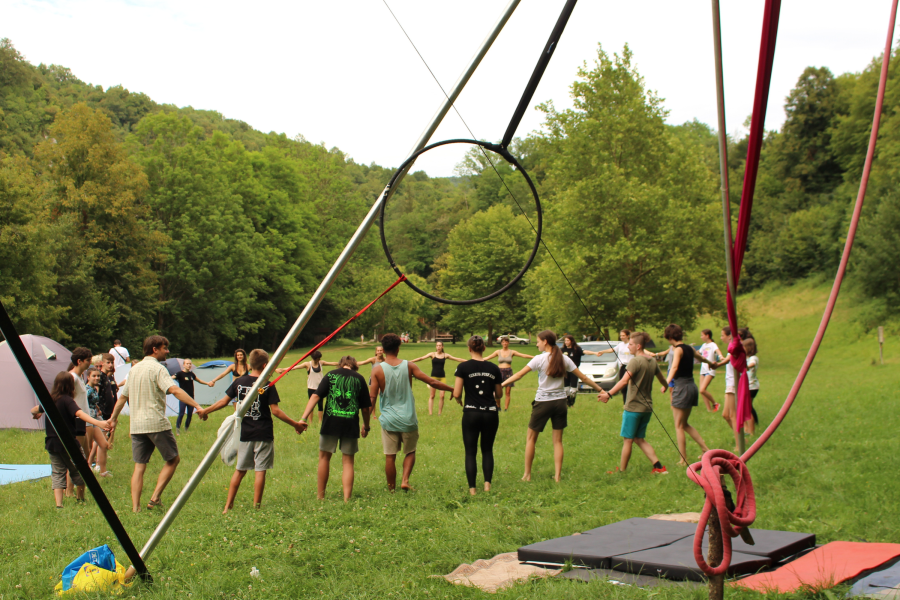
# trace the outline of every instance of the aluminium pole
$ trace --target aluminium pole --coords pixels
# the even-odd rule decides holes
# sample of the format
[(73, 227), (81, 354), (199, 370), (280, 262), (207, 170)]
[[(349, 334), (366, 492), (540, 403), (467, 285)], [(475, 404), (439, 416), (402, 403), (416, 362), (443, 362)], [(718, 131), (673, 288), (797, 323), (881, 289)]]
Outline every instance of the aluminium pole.
[[(238, 408), (237, 417), (241, 419), (257, 396), (261, 383), (267, 381), (278, 364), (283, 358), (327, 293), (337, 277), (352, 255), (380, 212), (381, 204), (391, 197), (397, 185), (392, 190), (387, 185), (311, 298), (252, 388)], [(457, 98), (518, 5), (521, 0), (510, 0), (500, 17), (482, 43), (419, 139), (413, 153), (425, 146)], [(145, 562), (165, 534), (214, 461), (225, 440), (225, 436), (219, 436), (216, 440), (141, 551), (141, 556)], [(127, 576), (133, 575), (130, 567)], [(396, 182), (402, 181), (403, 173)]]

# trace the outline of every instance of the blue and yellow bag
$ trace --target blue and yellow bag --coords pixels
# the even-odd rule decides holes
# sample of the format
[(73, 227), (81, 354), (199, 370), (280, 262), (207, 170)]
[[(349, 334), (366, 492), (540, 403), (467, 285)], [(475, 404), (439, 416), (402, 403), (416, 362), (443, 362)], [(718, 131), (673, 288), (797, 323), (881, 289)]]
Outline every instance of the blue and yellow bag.
[(131, 585), (124, 582), (125, 568), (115, 560), (114, 554), (106, 544), (86, 552), (70, 563), (64, 570), (62, 574), (62, 581), (55, 586), (56, 593), (61, 596), (67, 594), (81, 592), (110, 591), (116, 593), (121, 593), (122, 589)]

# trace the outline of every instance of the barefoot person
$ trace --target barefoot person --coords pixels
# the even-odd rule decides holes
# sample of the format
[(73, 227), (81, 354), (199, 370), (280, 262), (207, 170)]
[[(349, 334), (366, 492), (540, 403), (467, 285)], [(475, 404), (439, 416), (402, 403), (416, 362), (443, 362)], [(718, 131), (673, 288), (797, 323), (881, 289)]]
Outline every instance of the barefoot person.
[(166, 416), (166, 395), (171, 394), (181, 401), (195, 408), (198, 418), (206, 420), (205, 410), (174, 382), (162, 362), (166, 360), (169, 353), (169, 342), (164, 336), (154, 335), (145, 339), (143, 345), (144, 359), (132, 367), (110, 419), (111, 425), (115, 429), (117, 418), (127, 401), (130, 405), (130, 428), (133, 458), (135, 466), (131, 482), (131, 494), (134, 513), (141, 511), (141, 498), (145, 471), (154, 449), (158, 449), (165, 463), (160, 472), (156, 486), (147, 505), (147, 509), (162, 508), (161, 495), (173, 476), (180, 461), (177, 444), (172, 431), (171, 423)]
[[(714, 399), (711, 393), (707, 391), (709, 386), (712, 382), (716, 375), (716, 369), (703, 362), (700, 372), (700, 381), (699, 392), (706, 405), (708, 412), (717, 412), (721, 406)], [(708, 329), (704, 329), (701, 333), (701, 341), (703, 342), (699, 350), (700, 354), (706, 359), (715, 363), (722, 359), (722, 355), (717, 345), (712, 339), (712, 331)]]
[(620, 390), (627, 387), (628, 391), (624, 407), (620, 434), (623, 439), (623, 445), (619, 467), (607, 473), (625, 472), (630, 460), (633, 445), (637, 445), (652, 464), (652, 474), (666, 474), (667, 470), (660, 462), (652, 446), (645, 440), (646, 430), (652, 415), (652, 402), (651, 395), (654, 377), (667, 387), (667, 381), (659, 369), (656, 360), (644, 353), (644, 348), (650, 337), (644, 332), (632, 332), (629, 337), (629, 349), (634, 358), (630, 360), (625, 375), (609, 392), (601, 392), (598, 401), (608, 402), (609, 398)]
[[(343, 356), (338, 364), (339, 368), (328, 373), (311, 396), (300, 420), (301, 425), (304, 430), (308, 427), (307, 420), (317, 406), (321, 407), (324, 398), (325, 409), (324, 420), (320, 411), (321, 428), (320, 433), (317, 478), (317, 498), (323, 501), (329, 477), (331, 456), (340, 449), (342, 456), (342, 482), (344, 501), (348, 502), (352, 494), (355, 474), (354, 467), (354, 459), (359, 447), (359, 437), (366, 438), (370, 430), (370, 415), (367, 409), (372, 406), (366, 381), (358, 372), (357, 361), (351, 356)], [(359, 423), (359, 414), (362, 413), (364, 425), (361, 430)]]
[[(92, 469), (103, 477), (112, 477), (107, 467), (109, 444), (105, 433), (101, 428), (91, 427), (86, 429), (87, 443), (91, 449), (88, 458), (89, 464), (96, 454), (96, 464)], [(95, 419), (104, 419), (102, 403), (100, 392), (100, 379), (101, 373), (99, 368), (92, 366), (87, 370), (87, 393), (90, 416)]]
[[(512, 361), (513, 357), (532, 359), (534, 356), (521, 353), (510, 349), (509, 336), (501, 336), (501, 349), (494, 352), (484, 359), (489, 361), (494, 358), (497, 358), (502, 380), (508, 379), (513, 376), (512, 365)], [(515, 384), (511, 384), (506, 387), (505, 396), (505, 404), (504, 411), (508, 411), (511, 399), (511, 391)]]
[[(64, 447), (49, 419), (45, 419), (45, 448), (48, 452), (51, 465), (51, 485), (57, 508), (62, 510), (64, 492), (67, 486), (67, 474), (74, 484), (77, 503), (84, 503), (85, 484)], [(59, 372), (56, 377), (50, 394), (67, 427), (72, 434), (82, 427), (78, 423), (89, 423), (100, 429), (109, 429), (109, 423), (92, 417), (84, 411), (74, 402), (75, 382), (68, 372)], [(43, 415), (43, 408), (39, 406), (31, 410), (33, 418), (38, 419)]]
[[(338, 366), (338, 362), (321, 361), (322, 354), (319, 350), (315, 350), (310, 356), (310, 360), (302, 363), (290, 369), (284, 368), (277, 368), (276, 371), (279, 374), (289, 370), (296, 370), (301, 369), (306, 370), (308, 374), (307, 385), (308, 398), (312, 398), (323, 378), (322, 365), (333, 366)], [(323, 418), (323, 399), (319, 395), (318, 408), (318, 420), (320, 424)]]
[[(289, 418), (279, 407), (280, 399), (277, 391), (274, 386), (266, 384), (261, 387), (258, 394), (242, 419), (235, 471), (231, 478), (223, 515), (233, 509), (235, 497), (248, 470), (254, 470), (254, 508), (260, 509), (265, 486), (266, 472), (274, 466), (274, 442), (273, 415), (293, 427), (299, 435), (304, 429), (303, 424)], [(225, 396), (209, 407), (205, 412), (208, 414), (222, 408), (234, 400), (238, 406), (243, 401), (256, 383), (268, 361), (268, 355), (264, 350), (255, 349), (250, 352), (249, 359), (250, 372), (234, 380), (226, 391)]]
[(683, 329), (678, 324), (670, 324), (665, 329), (664, 336), (671, 346), (672, 356), (672, 365), (663, 388), (662, 394), (672, 388), (671, 404), (676, 432), (676, 439), (680, 456), (679, 465), (686, 466), (686, 434), (690, 436), (700, 447), (704, 453), (709, 450), (698, 431), (688, 423), (692, 408), (698, 405), (699, 392), (693, 378), (693, 367), (695, 359), (707, 364), (716, 364), (704, 357), (693, 347), (682, 342), (683, 336)]
[[(465, 468), (470, 494), (474, 496), (476, 492), (477, 466), (477, 454), (480, 440), (485, 492), (490, 491), (494, 467), (493, 446), (499, 424), (499, 413), (502, 390), (500, 384), (502, 380), (501, 369), (482, 357), (485, 347), (484, 340), (479, 336), (472, 336), (467, 344), (471, 359), (458, 365), (455, 372), (455, 383), (452, 397), (463, 407), (462, 426), (463, 443), (465, 450)], [(465, 402), (461, 401), (465, 390)]]
[[(431, 358), (432, 363), (431, 376), (434, 379), (442, 383), (446, 383), (445, 363), (447, 359), (459, 362), (464, 362), (463, 359), (457, 358), (444, 352), (443, 342), (438, 341), (436, 344), (436, 350), (421, 357), (414, 359), (408, 362), (414, 363)], [(429, 415), (433, 415), (433, 410), (434, 398), (436, 391), (435, 387), (430, 387), (428, 406), (428, 411)], [(439, 404), (439, 417), (442, 413), (444, 404), (444, 392), (441, 390)]]
[(562, 439), (564, 429), (567, 425), (567, 398), (565, 387), (567, 373), (573, 373), (584, 383), (598, 392), (602, 391), (601, 387), (575, 367), (574, 363), (559, 350), (555, 333), (546, 329), (538, 334), (536, 345), (541, 354), (532, 359), (524, 368), (510, 378), (502, 382), (503, 387), (510, 385), (531, 371), (538, 371), (538, 387), (526, 436), (525, 470), (522, 480), (530, 482), (536, 442), (548, 420), (552, 421), (555, 471), (554, 480), (560, 482), (564, 451)]
[(452, 392), (453, 388), (423, 373), (414, 363), (397, 358), (401, 343), (399, 336), (390, 332), (381, 338), (386, 361), (373, 366), (369, 390), (372, 407), (370, 411), (374, 411), (379, 395), (381, 400), (381, 413), (379, 419), (382, 429), (382, 442), (386, 461), (385, 470), (388, 488), (393, 492), (396, 485), (396, 455), (402, 450), (405, 454), (402, 473), (401, 489), (407, 492), (410, 488), (409, 479), (415, 463), (417, 442), (419, 435), (412, 385), (413, 377), (436, 389)]

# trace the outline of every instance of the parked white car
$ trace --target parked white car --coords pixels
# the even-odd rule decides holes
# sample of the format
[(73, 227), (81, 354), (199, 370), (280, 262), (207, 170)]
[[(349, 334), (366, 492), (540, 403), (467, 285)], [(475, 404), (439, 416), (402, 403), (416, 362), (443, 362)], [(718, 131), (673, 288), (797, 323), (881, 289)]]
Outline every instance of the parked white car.
[[(611, 389), (618, 381), (619, 361), (614, 351), (598, 356), (586, 354), (582, 356), (581, 364), (579, 368), (584, 374), (591, 378), (601, 387), (605, 390)], [(603, 341), (597, 342), (583, 342), (578, 345), (583, 349), (595, 352), (614, 348), (614, 344)], [(578, 385), (578, 392), (594, 392), (593, 388), (591, 388), (579, 380)]]
[(502, 337), (508, 337), (510, 345), (516, 345), (514, 344), (523, 345), (527, 345), (531, 343), (529, 338), (521, 338), (512, 334), (504, 336), (502, 335), (497, 337), (496, 342), (499, 343)]

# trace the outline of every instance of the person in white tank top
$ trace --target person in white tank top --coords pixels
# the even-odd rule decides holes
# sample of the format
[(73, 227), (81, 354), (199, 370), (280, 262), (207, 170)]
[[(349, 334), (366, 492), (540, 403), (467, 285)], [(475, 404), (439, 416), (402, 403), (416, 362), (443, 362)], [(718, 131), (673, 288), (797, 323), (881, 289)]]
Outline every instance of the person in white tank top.
[[(282, 368), (275, 369), (279, 374), (289, 370), (305, 369), (308, 373), (308, 379), (307, 383), (308, 395), (309, 399), (316, 391), (323, 378), (323, 366), (339, 366), (338, 362), (325, 361), (321, 360), (322, 355), (319, 350), (315, 350), (310, 356), (310, 360), (299, 364), (290, 369)], [(320, 398), (317, 405), (318, 411), (318, 420), (320, 424), (323, 418), (324, 404), (323, 399)]]
[[(716, 369), (702, 362), (700, 372), (700, 380), (699, 393), (706, 405), (708, 412), (717, 412), (721, 406), (714, 399), (708, 388), (712, 382), (716, 375)], [(717, 363), (723, 357), (717, 345), (712, 339), (712, 331), (708, 329), (704, 329), (701, 333), (701, 341), (703, 342), (699, 350), (700, 354), (706, 359)]]

